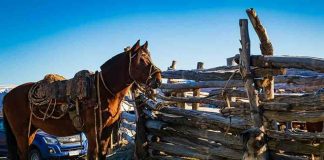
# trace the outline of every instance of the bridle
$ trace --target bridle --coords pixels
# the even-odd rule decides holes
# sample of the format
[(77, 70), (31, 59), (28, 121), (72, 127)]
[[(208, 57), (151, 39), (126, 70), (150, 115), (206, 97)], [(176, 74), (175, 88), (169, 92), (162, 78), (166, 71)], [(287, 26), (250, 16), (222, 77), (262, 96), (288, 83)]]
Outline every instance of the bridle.
[[(148, 83), (150, 79), (151, 79), (153, 75), (162, 71), (157, 67), (155, 66), (151, 59), (149, 59), (150, 66), (150, 70), (149, 70), (147, 79), (145, 81), (145, 87), (143, 87), (142, 87), (141, 83), (140, 83), (133, 77), (131, 69), (132, 63), (132, 59), (139, 53), (137, 52), (136, 54), (132, 55), (130, 50), (126, 51), (128, 55), (129, 59), (128, 72), (129, 76), (132, 81), (132, 82), (127, 85), (135, 84), (141, 91), (145, 91), (145, 88), (146, 88), (150, 85)], [(115, 94), (111, 89), (110, 90), (106, 82), (103, 77), (102, 72), (103, 71), (99, 72), (99, 76), (102, 83), (105, 89), (106, 89), (114, 98)]]
[(140, 83), (137, 82), (135, 78), (133, 78), (131, 70), (132, 59), (138, 54), (138, 52), (132, 56), (131, 53), (131, 51), (127, 51), (129, 56), (129, 67), (128, 72), (129, 70), (129, 75), (133, 82), (131, 83), (135, 83), (140, 90), (143, 91), (144, 91), (147, 86), (149, 86), (148, 81), (149, 83), (149, 81), (152, 77), (155, 74), (159, 72), (161, 72), (161, 71), (158, 67), (157, 68), (154, 64), (151, 59), (149, 59), (150, 67), (150, 69), (148, 73), (148, 76), (145, 82), (145, 88), (141, 87)]

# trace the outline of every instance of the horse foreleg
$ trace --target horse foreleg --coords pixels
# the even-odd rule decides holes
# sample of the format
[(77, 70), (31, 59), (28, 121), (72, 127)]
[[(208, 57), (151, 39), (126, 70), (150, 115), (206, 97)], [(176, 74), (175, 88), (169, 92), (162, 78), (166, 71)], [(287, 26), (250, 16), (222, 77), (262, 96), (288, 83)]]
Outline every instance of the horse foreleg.
[(96, 139), (97, 135), (95, 134), (94, 129), (92, 129), (90, 130), (85, 133), (88, 140), (88, 144), (87, 159), (90, 160), (97, 160), (99, 159), (98, 156), (99, 151), (98, 153), (98, 151)]

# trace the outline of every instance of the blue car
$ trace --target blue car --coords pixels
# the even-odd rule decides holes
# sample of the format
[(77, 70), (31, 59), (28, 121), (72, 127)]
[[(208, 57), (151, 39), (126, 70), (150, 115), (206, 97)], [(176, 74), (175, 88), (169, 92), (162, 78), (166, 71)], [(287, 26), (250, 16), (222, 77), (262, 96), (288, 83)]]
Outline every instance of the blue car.
[[(87, 152), (88, 146), (88, 142), (85, 135), (82, 133), (76, 135), (64, 137), (57, 137), (44, 132), (44, 131), (39, 130), (36, 134), (32, 144), (31, 144), (28, 155), (28, 159), (34, 160), (45, 159), (67, 159), (85, 157)], [(5, 140), (5, 136), (3, 124), (3, 118), (0, 118), (0, 155), (5, 156), (7, 152), (7, 148)]]

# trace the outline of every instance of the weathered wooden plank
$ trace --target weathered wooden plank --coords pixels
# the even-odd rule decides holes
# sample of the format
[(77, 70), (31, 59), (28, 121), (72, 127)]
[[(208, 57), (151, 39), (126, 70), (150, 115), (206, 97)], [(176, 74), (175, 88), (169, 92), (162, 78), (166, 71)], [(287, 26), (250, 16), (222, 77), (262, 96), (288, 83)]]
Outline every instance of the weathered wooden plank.
[(171, 136), (167, 137), (163, 137), (162, 135), (161, 139), (164, 141), (175, 144), (176, 145), (190, 146), (190, 148), (197, 150), (199, 153), (222, 157), (232, 159), (240, 159), (241, 156), (242, 158), (243, 153), (240, 151), (231, 149), (220, 145), (217, 147), (213, 146), (209, 147), (203, 144), (199, 144), (195, 143), (194, 142), (184, 138)]
[(281, 160), (308, 160), (311, 158), (308, 156), (301, 156), (291, 155), (280, 153), (276, 153), (278, 152), (271, 151), (270, 153), (270, 157), (275, 160), (278, 160), (276, 159)]
[(228, 107), (221, 109), (220, 112), (221, 113), (225, 116), (234, 116), (232, 115), (239, 116), (243, 116), (247, 118), (248, 118), (249, 115), (250, 117), (250, 109), (247, 107), (239, 107), (241, 108), (233, 107)]
[[(162, 73), (162, 77), (164, 78), (183, 79), (199, 81), (205, 81), (224, 80), (228, 80), (232, 75), (234, 76), (230, 79), (236, 80), (240, 80), (242, 79), (241, 75), (238, 72), (234, 74), (235, 70), (231, 71), (214, 71), (194, 70), (169, 70), (167, 71), (163, 71)], [(251, 69), (251, 71), (255, 76), (256, 77), (266, 77), (271, 76), (282, 75), (286, 73), (286, 69), (279, 69), (259, 68), (254, 68), (256, 69)]]
[(289, 75), (285, 76), (283, 75), (279, 75), (281, 76), (276, 76), (275, 83), (284, 83), (298, 85), (304, 85), (319, 86), (324, 85), (324, 76), (320, 75), (316, 76), (307, 76), (293, 75)]
[(316, 91), (324, 87), (324, 85), (318, 86), (319, 85), (314, 86), (310, 85), (293, 85), (280, 83), (276, 83), (278, 84), (275, 84), (275, 87), (278, 91), (279, 89), (287, 93), (311, 93)]
[(324, 133), (320, 133), (304, 132), (289, 132), (291, 131), (284, 132), (272, 130), (267, 130), (266, 132), (269, 137), (282, 140), (289, 140), (306, 141), (312, 141), (324, 140)]
[(129, 122), (135, 122), (136, 120), (135, 114), (133, 114), (126, 112), (122, 112), (121, 117), (121, 119), (125, 119)]
[(266, 102), (262, 103), (261, 105), (264, 109), (268, 110), (287, 111), (307, 111), (322, 110), (317, 112), (322, 112), (324, 115), (324, 93), (320, 92), (319, 92), (315, 94), (307, 94), (299, 96), (292, 96), (278, 97), (273, 100)]
[[(163, 100), (168, 101), (180, 102), (189, 103), (200, 103), (211, 104), (216, 106), (223, 107), (227, 106), (226, 102), (223, 100), (217, 100), (209, 98), (199, 97), (166, 97), (162, 95), (157, 95), (157, 97)], [(230, 102), (231, 107), (244, 107), (249, 106), (249, 103), (239, 102)]]
[(121, 125), (121, 127), (127, 128), (129, 130), (136, 131), (136, 124), (129, 123), (125, 120), (122, 120)]
[(128, 134), (123, 132), (122, 134), (122, 138), (123, 138), (128, 142), (132, 144), (135, 144), (134, 139), (135, 138), (133, 138), (129, 135)]
[(207, 155), (199, 153), (198, 151), (184, 146), (171, 144), (172, 143), (166, 143), (161, 142), (157, 143), (151, 143), (150, 146), (151, 149), (156, 150), (162, 151), (168, 154), (173, 155), (187, 157), (189, 157), (201, 159), (219, 159), (216, 157), (214, 157), (210, 155)]
[[(224, 71), (228, 72), (237, 70), (238, 68), (239, 70), (239, 66), (217, 66), (219, 67), (208, 68), (210, 69), (205, 69), (202, 71)], [(239, 59), (239, 54), (238, 57), (234, 57), (237, 58)]]
[(214, 89), (209, 92), (209, 96), (212, 96), (214, 98), (223, 99), (225, 98), (221, 95), (223, 94), (229, 97), (229, 98), (232, 97), (242, 97), (246, 98), (247, 96), (247, 94), (245, 90), (239, 89)]
[(315, 111), (309, 111), (291, 112), (285, 112), (275, 111), (265, 110), (263, 114), (267, 119), (274, 120), (281, 122), (294, 121), (300, 121), (315, 122), (319, 122), (324, 121), (324, 116), (323, 112)]
[[(208, 88), (223, 88), (225, 85), (227, 81), (204, 81), (200, 82), (192, 82), (173, 84), (162, 84), (161, 88), (163, 92), (167, 92), (167, 93), (179, 91), (177, 92), (185, 92), (193, 90), (191, 89)], [(301, 87), (307, 87), (315, 85), (315, 86), (319, 86), (319, 88), (324, 85), (323, 76), (279, 76), (275, 77), (275, 83), (284, 83), (298, 85), (304, 85)], [(228, 83), (227, 87), (229, 88), (234, 87), (243, 87), (244, 85), (241, 80), (230, 80)], [(289, 86), (284, 86), (280, 88), (288, 88), (289, 90)], [(278, 88), (278, 86), (275, 87)]]
[[(204, 72), (197, 70), (172, 70), (168, 71), (163, 71), (162, 73), (162, 77), (165, 78), (184, 79), (199, 81), (203, 81), (220, 80), (228, 80), (229, 78), (233, 73), (233, 72), (212, 71)], [(240, 74), (235, 74), (232, 79), (234, 79), (238, 80), (242, 79)]]
[(324, 73), (324, 59), (320, 58), (310, 57), (287, 56), (266, 56), (254, 55), (252, 56), (251, 57), (251, 65), (257, 67), (262, 67), (281, 68), (291, 68), (306, 69), (322, 73)]
[(176, 142), (178, 145), (175, 145), (171, 143), (165, 143), (161, 142), (157, 143), (153, 143), (149, 146), (153, 149), (159, 150), (167, 153), (168, 154), (174, 154), (174, 155), (190, 157), (201, 159), (220, 159), (219, 156), (232, 159), (239, 159), (241, 158), (243, 154), (238, 151), (233, 150), (223, 147), (207, 148), (203, 146), (195, 145), (191, 147), (186, 147), (186, 145), (180, 145), (181, 143), (182, 144), (180, 140)]
[[(172, 89), (176, 90), (185, 89), (190, 89), (207, 88), (221, 88), (225, 86), (227, 82), (228, 81), (203, 81), (199, 82), (190, 82), (186, 83), (172, 84), (162, 84), (160, 88), (163, 89)], [(233, 87), (243, 87), (243, 85), (242, 80), (229, 80), (227, 86), (228, 88)]]
[(146, 127), (152, 129), (161, 130), (168, 126), (168, 124), (161, 121), (155, 120), (147, 120), (145, 124)]
[(232, 135), (228, 134), (218, 131), (213, 130), (205, 129), (204, 130), (190, 127), (184, 126), (172, 126), (171, 128), (167, 128), (166, 131), (171, 131), (180, 132), (180, 134), (186, 136), (189, 141), (193, 137), (199, 138), (203, 138), (209, 141), (214, 141), (223, 145), (227, 146), (228, 148), (241, 149), (243, 148), (239, 137)]
[(200, 124), (214, 125), (219, 127), (220, 128), (227, 128), (229, 127), (233, 129), (238, 129), (238, 130), (242, 129), (242, 130), (246, 129), (249, 125), (245, 120), (239, 118), (233, 117), (231, 118), (222, 116), (221, 114), (215, 113), (211, 113), (200, 111), (186, 110), (174, 107), (166, 107), (161, 109), (161, 112), (171, 114), (180, 115), (192, 120), (195, 123), (199, 125)]
[(287, 152), (300, 154), (304, 154), (311, 155), (311, 154), (318, 155), (320, 154), (320, 147), (319, 143), (307, 143), (295, 141), (281, 140), (279, 141), (275, 140), (271, 140), (268, 142), (268, 146), (270, 150), (274, 150), (276, 151), (281, 150)]

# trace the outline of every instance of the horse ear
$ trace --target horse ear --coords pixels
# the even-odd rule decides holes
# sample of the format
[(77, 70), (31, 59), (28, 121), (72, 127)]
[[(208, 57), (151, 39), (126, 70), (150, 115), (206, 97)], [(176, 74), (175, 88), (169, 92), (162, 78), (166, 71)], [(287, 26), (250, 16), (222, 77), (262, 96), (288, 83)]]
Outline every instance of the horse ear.
[(147, 49), (148, 47), (148, 41), (146, 41), (144, 45), (143, 44), (142, 48)]
[(133, 52), (140, 48), (140, 40), (138, 40), (133, 46), (131, 49)]

